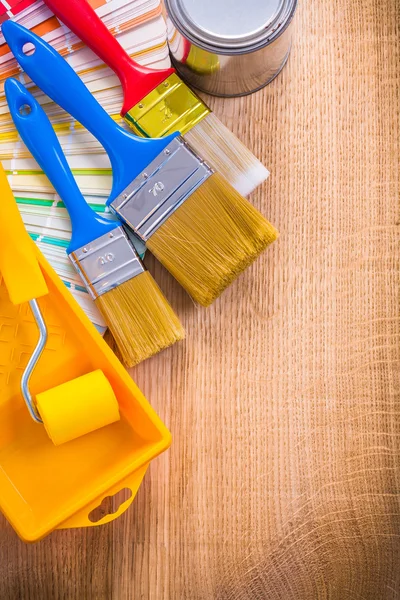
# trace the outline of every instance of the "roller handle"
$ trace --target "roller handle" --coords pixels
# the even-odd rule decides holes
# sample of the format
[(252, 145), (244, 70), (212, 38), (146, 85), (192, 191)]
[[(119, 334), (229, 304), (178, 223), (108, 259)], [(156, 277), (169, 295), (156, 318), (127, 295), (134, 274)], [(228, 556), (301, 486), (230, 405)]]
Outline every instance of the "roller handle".
[[(100, 141), (110, 158), (113, 175), (113, 186), (110, 196), (109, 202), (125, 189), (137, 175), (141, 173), (164, 149), (178, 133), (159, 139), (140, 138), (117, 125), (96, 100), (72, 68), (47, 42), (14, 21), (8, 20), (2, 25), (2, 32), (10, 48), (21, 66), (30, 77), (48, 96), (76, 119)], [(36, 51), (29, 55), (24, 53), (23, 48), (26, 43), (32, 43)]]
[(37, 251), (33, 242), (26, 230), (4, 170), (0, 163), (0, 273), (6, 286), (11, 302), (17, 305), (42, 296), (48, 293), (47, 286), (37, 258)]
[(72, 238), (67, 252), (70, 253), (99, 237), (108, 233), (116, 228), (116, 224), (97, 215), (87, 204), (80, 191), (72, 174), (56, 135), (47, 116), (42, 108), (26, 88), (17, 79), (7, 79), (5, 86), (5, 91), (7, 100), (14, 123), (22, 139), (49, 179), (66, 206), (71, 219), (72, 227)]
[(122, 47), (105, 25), (87, 0), (44, 0), (47, 5), (62, 22), (66, 25), (114, 71), (120, 80), (124, 93), (124, 105), (121, 112), (124, 115), (167, 78), (174, 73), (174, 69), (156, 70), (147, 68), (136, 63)]

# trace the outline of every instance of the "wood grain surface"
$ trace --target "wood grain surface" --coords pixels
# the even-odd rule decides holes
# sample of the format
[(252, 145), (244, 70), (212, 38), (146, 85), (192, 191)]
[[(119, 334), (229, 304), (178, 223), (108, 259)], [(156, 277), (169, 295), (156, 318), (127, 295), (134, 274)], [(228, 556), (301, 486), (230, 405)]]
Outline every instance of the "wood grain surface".
[(187, 330), (187, 340), (137, 368), (131, 373), (174, 434), (172, 449), (152, 463), (132, 508), (113, 524), (88, 530), (59, 531), (31, 547), (20, 542), (4, 518), (0, 518), (0, 600), (394, 600), (400, 597), (400, 322), (399, 318), (400, 242), (399, 188), (400, 14), (399, 0), (300, 0), (295, 26), (294, 47), (287, 67), (271, 85), (253, 96), (231, 100), (211, 99), (213, 110), (271, 167), (271, 177), (252, 199), (280, 230), (280, 240), (209, 309), (197, 309), (162, 268), (150, 259), (148, 265), (181, 317)]

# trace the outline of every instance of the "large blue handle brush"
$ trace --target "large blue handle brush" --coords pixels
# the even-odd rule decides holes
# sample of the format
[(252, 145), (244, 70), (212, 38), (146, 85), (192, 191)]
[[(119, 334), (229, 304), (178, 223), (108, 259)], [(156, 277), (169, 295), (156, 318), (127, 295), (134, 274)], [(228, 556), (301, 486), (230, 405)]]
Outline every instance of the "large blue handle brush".
[(53, 10), (57, 17), (83, 41), (107, 64), (113, 69), (120, 80), (124, 94), (124, 105), (121, 113), (136, 134), (145, 137), (158, 137), (178, 130), (197, 153), (218, 170), (244, 197), (268, 177), (268, 171), (253, 154), (210, 110), (204, 103), (178, 76), (174, 69), (154, 70), (139, 65), (126, 53), (101, 20), (87, 0), (45, 0), (46, 4)]
[(50, 180), (68, 210), (72, 225), (72, 237), (67, 252), (69, 257), (110, 328), (126, 365), (130, 367), (182, 338), (183, 331), (178, 319), (151, 276), (144, 268), (136, 251), (119, 223), (109, 221), (97, 215), (86, 203), (75, 181), (54, 131), (43, 109), (21, 83), (14, 79), (7, 79), (5, 86), (5, 91), (11, 114), (18, 131), (26, 145)]
[[(65, 60), (42, 39), (14, 22), (8, 21), (3, 26), (3, 34), (20, 64), (36, 84), (49, 96), (85, 126), (102, 144), (110, 157), (114, 177), (109, 206), (139, 237), (196, 301), (207, 307), (277, 236), (277, 232), (248, 201), (243, 198), (219, 173), (213, 171), (176, 133), (160, 139), (146, 139), (137, 137), (117, 125), (98, 104), (84, 84)], [(34, 54), (26, 54), (23, 49), (28, 42), (34, 46)]]

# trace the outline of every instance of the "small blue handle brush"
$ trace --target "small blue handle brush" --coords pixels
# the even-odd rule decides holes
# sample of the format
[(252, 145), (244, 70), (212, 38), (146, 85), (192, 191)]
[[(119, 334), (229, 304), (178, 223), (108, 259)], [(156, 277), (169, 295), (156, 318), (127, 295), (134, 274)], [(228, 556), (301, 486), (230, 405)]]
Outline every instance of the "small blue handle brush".
[[(210, 168), (177, 133), (160, 139), (140, 138), (118, 126), (101, 107), (65, 60), (45, 41), (15, 22), (8, 21), (1, 27), (6, 40), (20, 64), (36, 84), (49, 96), (79, 121), (102, 143), (110, 158), (113, 171), (113, 187), (108, 203), (112, 211), (124, 221), (197, 302), (205, 306), (211, 304), (234, 279), (278, 236), (272, 225), (217, 172)], [(34, 53), (28, 55), (22, 50), (27, 43), (34, 44)]]
[(19, 132), (24, 141), (64, 202), (70, 217), (72, 226), (72, 235), (67, 251), (69, 255), (81, 247), (91, 243), (95, 239), (107, 234), (119, 228), (119, 223), (113, 222), (96, 214), (84, 200), (57, 141), (56, 143), (54, 131), (50, 124), (46, 115), (37, 102), (32, 102), (32, 96), (21, 83), (14, 79), (7, 79), (5, 86), (6, 94), (12, 117)]
[(8, 79), (5, 84), (5, 91), (11, 114), (18, 131), (26, 145), (50, 180), (68, 210), (72, 225), (72, 237), (67, 252), (69, 257), (110, 328), (126, 365), (130, 367), (182, 338), (183, 331), (179, 321), (151, 276), (145, 269), (135, 249), (128, 239), (121, 224), (107, 220), (97, 215), (86, 203), (75, 181), (54, 131), (45, 113), (39, 104), (20, 82), (14, 79)]

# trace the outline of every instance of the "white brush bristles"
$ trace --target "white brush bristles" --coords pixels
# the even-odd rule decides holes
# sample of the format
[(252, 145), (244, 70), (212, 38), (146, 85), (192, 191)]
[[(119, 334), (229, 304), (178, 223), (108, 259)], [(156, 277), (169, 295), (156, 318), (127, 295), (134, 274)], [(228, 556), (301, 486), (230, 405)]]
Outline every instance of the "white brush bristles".
[(247, 196), (268, 178), (270, 172), (237, 137), (211, 112), (194, 127), (184, 134), (184, 138), (198, 155), (202, 157), (206, 162), (218, 172), (243, 196)]

